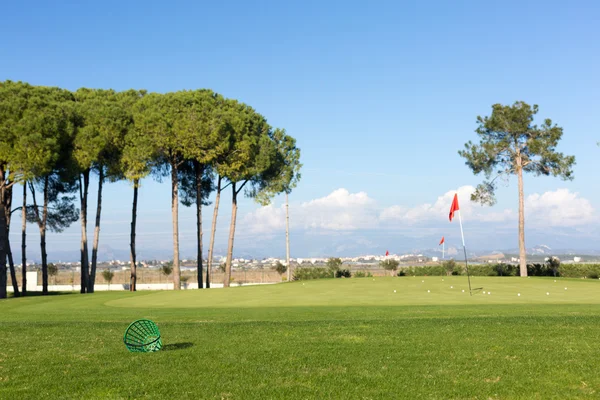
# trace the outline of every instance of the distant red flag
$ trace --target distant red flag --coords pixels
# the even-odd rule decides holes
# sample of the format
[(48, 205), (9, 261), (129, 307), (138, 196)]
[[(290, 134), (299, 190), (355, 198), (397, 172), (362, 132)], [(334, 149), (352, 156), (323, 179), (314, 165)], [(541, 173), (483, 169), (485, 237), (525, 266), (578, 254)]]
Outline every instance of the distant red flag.
[(389, 251), (386, 250), (386, 254), (384, 255), (389, 256)]
[(444, 235), (441, 239), (440, 243), (438, 244), (440, 245), (444, 243), (445, 241)]
[(459, 210), (459, 205), (458, 201), (457, 194), (455, 194), (450, 210), (449, 215), (449, 219), (451, 222), (454, 216), (454, 212)]

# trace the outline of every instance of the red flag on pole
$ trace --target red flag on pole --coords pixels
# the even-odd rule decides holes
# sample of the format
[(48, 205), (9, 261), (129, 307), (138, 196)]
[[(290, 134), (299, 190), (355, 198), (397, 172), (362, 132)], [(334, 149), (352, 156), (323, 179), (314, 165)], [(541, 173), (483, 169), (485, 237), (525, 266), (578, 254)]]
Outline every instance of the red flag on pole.
[(441, 239), (440, 243), (438, 244), (441, 245), (445, 242), (445, 240), (444, 235)]
[(386, 250), (386, 254), (384, 255), (389, 256), (389, 251)]
[(466, 270), (469, 284), (469, 291), (472, 296), (470, 277), (468, 266), (468, 261), (466, 249), (462, 224), (461, 215), (459, 207), (457, 194), (455, 193), (449, 214), (449, 219), (451, 223), (455, 212), (458, 212), (459, 221), (463, 246), (465, 261)]
[(454, 216), (454, 212), (459, 210), (459, 206), (458, 201), (457, 194), (455, 194), (450, 210), (449, 215), (449, 219), (451, 222)]

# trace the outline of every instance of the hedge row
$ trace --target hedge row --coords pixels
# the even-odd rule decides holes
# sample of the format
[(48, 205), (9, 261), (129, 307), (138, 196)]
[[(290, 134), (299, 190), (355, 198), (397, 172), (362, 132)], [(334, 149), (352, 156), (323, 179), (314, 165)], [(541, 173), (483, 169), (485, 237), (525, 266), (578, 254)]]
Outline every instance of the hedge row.
[(294, 271), (293, 280), (309, 280), (330, 278), (334, 278), (334, 272), (328, 268), (314, 267), (309, 268), (296, 268)]
[[(555, 270), (550, 266), (546, 264), (527, 264), (528, 276), (557, 276), (573, 278), (581, 278), (598, 279), (600, 276), (600, 264), (562, 264)], [(495, 264), (476, 264), (469, 266), (469, 272), (471, 276), (519, 276), (519, 265)], [(308, 268), (297, 268), (294, 272), (293, 280), (309, 280), (330, 278), (351, 277), (350, 270), (339, 270), (335, 271), (329, 268), (315, 267)], [(436, 265), (434, 266), (417, 266), (403, 267), (398, 270), (397, 276), (443, 276), (448, 275), (448, 269), (442, 265)], [(466, 275), (465, 265), (456, 264), (451, 272), (452, 275)], [(362, 271), (357, 271), (354, 276), (358, 278), (372, 276), (370, 272)]]
[[(316, 279), (337, 278), (350, 278), (352, 275), (349, 269), (344, 269), (337, 267), (330, 267), (326, 268), (318, 267), (302, 268), (298, 268), (294, 271), (293, 280), (312, 280)], [(357, 273), (357, 277), (359, 277)]]
[[(556, 276), (576, 278), (587, 278), (596, 279), (600, 277), (600, 264), (562, 264), (555, 270), (546, 264), (527, 264), (528, 276)], [(469, 266), (469, 273), (473, 276), (519, 276), (519, 265), (496, 264), (484, 265), (478, 264)], [(447, 269), (442, 266), (421, 266), (417, 267), (404, 267), (399, 270), (398, 276), (441, 276), (448, 275)], [(457, 265), (452, 272), (452, 275), (466, 275), (465, 265)]]
[(562, 264), (558, 269), (560, 276), (565, 277), (584, 277), (594, 279), (600, 278), (600, 264)]

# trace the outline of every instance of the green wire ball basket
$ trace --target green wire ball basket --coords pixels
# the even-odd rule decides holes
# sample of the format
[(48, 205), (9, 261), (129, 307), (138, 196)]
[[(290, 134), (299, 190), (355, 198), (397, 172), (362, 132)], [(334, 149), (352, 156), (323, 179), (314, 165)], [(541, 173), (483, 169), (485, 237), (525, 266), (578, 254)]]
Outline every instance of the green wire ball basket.
[(157, 326), (153, 321), (146, 319), (140, 319), (131, 323), (125, 332), (123, 339), (125, 345), (130, 352), (144, 352), (142, 353), (160, 351), (162, 344), (160, 332)]

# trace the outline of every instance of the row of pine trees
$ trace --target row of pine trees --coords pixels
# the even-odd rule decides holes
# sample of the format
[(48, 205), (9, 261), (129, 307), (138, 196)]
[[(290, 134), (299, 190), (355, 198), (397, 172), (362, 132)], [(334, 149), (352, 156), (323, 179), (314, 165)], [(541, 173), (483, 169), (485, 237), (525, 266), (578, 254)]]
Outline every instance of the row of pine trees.
[[(199, 288), (210, 287), (214, 240), (221, 195), (226, 188), (231, 194), (232, 213), (223, 286), (229, 286), (236, 224), (238, 198), (244, 194), (265, 205), (277, 194), (291, 192), (300, 178), (300, 151), (296, 146), (296, 140), (283, 130), (271, 127), (263, 116), (247, 105), (204, 89), (160, 94), (137, 90), (119, 91), (81, 88), (74, 92), (56, 87), (35, 86), (20, 82), (0, 81), (0, 298), (6, 298), (8, 266), (15, 296), (20, 294), (13, 259), (9, 233), (16, 210), (22, 213), (22, 295), (26, 289), (26, 222), (36, 223), (40, 233), (43, 293), (48, 293), (48, 271), (46, 237), (48, 231), (59, 232), (79, 220), (81, 225), (81, 293), (92, 293), (94, 289), (102, 212), (102, 191), (105, 184), (122, 180), (130, 181), (132, 187), (131, 230), (130, 234), (131, 274), (130, 290), (136, 290), (136, 213), (138, 201), (138, 189), (145, 178), (170, 179), (173, 232), (173, 283), (176, 290), (180, 288), (178, 205), (196, 206), (198, 278)], [(208, 266), (203, 266), (202, 210), (212, 192), (216, 192), (208, 252)], [(88, 192), (97, 189), (97, 202), (95, 206), (94, 236), (90, 245), (87, 235), (89, 211)], [(96, 174), (98, 186), (90, 189), (90, 178)], [(17, 196), (22, 196), (22, 206), (16, 206)]]

